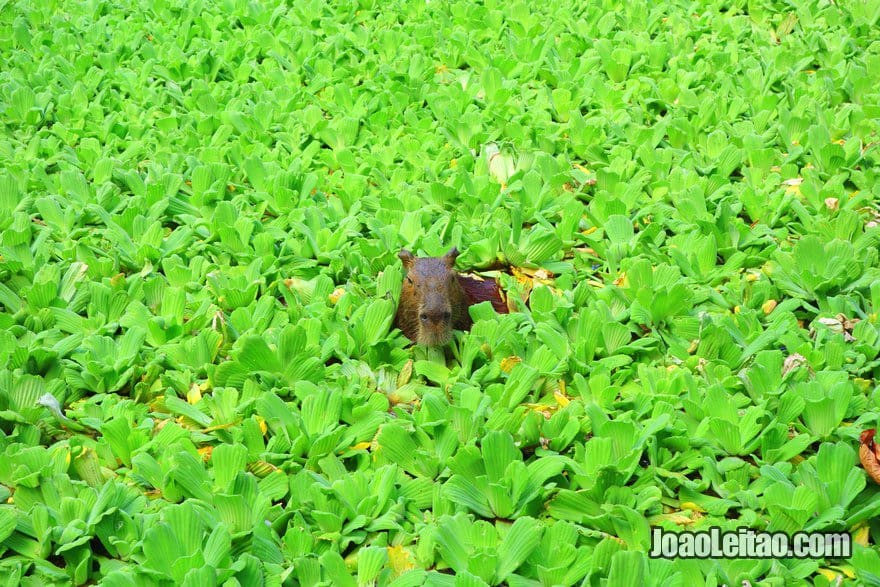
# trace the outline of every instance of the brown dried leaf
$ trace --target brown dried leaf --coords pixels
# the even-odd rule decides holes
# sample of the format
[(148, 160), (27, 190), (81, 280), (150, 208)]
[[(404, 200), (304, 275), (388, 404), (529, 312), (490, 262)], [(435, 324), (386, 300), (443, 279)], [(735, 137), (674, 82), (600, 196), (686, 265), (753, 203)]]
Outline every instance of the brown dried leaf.
[(862, 432), (860, 436), (860, 441), (859, 456), (863, 467), (871, 479), (876, 483), (880, 484), (880, 461), (877, 454), (878, 448), (874, 443), (874, 437), (876, 433), (876, 429), (869, 429)]
[(810, 368), (805, 357), (798, 353), (793, 353), (785, 358), (782, 369), (782, 375), (784, 376), (796, 368), (806, 365)]

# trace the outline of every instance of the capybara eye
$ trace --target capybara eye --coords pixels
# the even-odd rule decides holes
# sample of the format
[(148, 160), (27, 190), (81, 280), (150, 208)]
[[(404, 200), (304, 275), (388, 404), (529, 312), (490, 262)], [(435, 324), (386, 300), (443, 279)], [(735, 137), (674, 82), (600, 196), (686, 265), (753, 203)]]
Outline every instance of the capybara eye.
[(421, 313), (419, 316), (420, 320), (424, 322), (428, 321), (428, 317), (426, 313)]

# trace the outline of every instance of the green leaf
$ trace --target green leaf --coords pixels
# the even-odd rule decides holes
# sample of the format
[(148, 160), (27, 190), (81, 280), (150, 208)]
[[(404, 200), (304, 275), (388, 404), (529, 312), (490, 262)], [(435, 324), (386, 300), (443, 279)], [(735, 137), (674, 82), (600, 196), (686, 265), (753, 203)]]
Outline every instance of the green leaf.
[(527, 517), (522, 517), (517, 519), (507, 532), (498, 548), (498, 566), (496, 576), (497, 580), (504, 581), (514, 572), (515, 572), (540, 544), (542, 535), (541, 528), (537, 520)]

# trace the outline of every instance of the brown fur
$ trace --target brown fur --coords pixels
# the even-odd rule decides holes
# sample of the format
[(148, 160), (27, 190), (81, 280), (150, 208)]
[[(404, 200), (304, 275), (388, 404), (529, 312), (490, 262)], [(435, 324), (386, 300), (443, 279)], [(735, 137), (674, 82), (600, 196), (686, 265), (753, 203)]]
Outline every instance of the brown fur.
[(509, 313), (509, 309), (507, 304), (495, 279), (491, 278), (479, 278), (467, 275), (458, 274), (457, 276), (459, 283), (468, 299), (469, 304), (477, 304), (485, 301), (489, 301), (496, 313), (503, 314)]
[(444, 345), (451, 341), (453, 329), (468, 330), (472, 323), (467, 309), (471, 303), (460, 282), (460, 277), (454, 269), (455, 261), (459, 253), (455, 247), (442, 257), (429, 257), (417, 258), (409, 251), (403, 250), (398, 254), (407, 273), (402, 286), (400, 302), (395, 318), (395, 325), (409, 338), (418, 344), (431, 346)]

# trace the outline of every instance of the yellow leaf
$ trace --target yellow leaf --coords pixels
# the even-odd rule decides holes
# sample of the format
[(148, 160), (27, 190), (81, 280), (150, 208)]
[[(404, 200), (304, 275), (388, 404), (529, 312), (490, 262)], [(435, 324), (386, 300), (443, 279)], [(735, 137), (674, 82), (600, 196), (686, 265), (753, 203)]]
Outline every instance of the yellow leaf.
[(337, 287), (332, 293), (328, 295), (328, 298), (331, 303), (335, 305), (345, 292), (345, 289), (341, 287)]
[(521, 405), (534, 412), (542, 415), (548, 420), (551, 416), (553, 411), (554, 411), (558, 408), (555, 406), (549, 406), (544, 404), (530, 403), (525, 403)]
[(693, 502), (680, 502), (680, 506), (682, 510), (688, 510), (697, 512), (701, 513), (705, 513), (705, 511), (702, 507), (697, 504)]
[(517, 356), (510, 356), (502, 359), (500, 367), (502, 371), (506, 373), (510, 373), (516, 364), (520, 363), (523, 360)]
[(199, 387), (199, 385), (194, 383), (191, 386), (187, 394), (187, 401), (192, 405), (197, 404), (202, 398), (201, 390)]
[(546, 284), (553, 284), (552, 274), (543, 268), (536, 269), (522, 267), (515, 270), (524, 276), (524, 280), (527, 278)]
[(276, 471), (281, 470), (274, 465), (265, 461), (259, 460), (247, 464), (247, 470), (259, 478), (263, 478)]
[(511, 267), (511, 271), (512, 275), (516, 278), (518, 282), (526, 284), (531, 282), (532, 278), (523, 269), (513, 266), (515, 267)]
[(800, 187), (803, 182), (803, 178), (799, 177), (791, 178), (782, 182), (785, 187), (785, 191), (788, 193), (792, 193), (799, 197), (802, 195)]
[(522, 284), (521, 298), (525, 303), (528, 299), (533, 286), (533, 279), (521, 269), (517, 267), (511, 267), (511, 273), (520, 284)]
[(412, 374), (413, 364), (413, 360), (409, 359), (405, 364), (402, 369), (398, 376), (397, 381), (397, 388), (401, 387), (409, 382), (411, 378)]
[(369, 441), (365, 441), (358, 443), (350, 447), (350, 450), (368, 450), (370, 447), (372, 443)]
[(762, 310), (766, 316), (769, 314), (777, 307), (777, 303), (775, 300), (771, 299), (766, 301), (762, 305)]
[(561, 407), (565, 407), (570, 404), (571, 400), (564, 394), (564, 383), (563, 385), (563, 391), (558, 391), (554, 392), (554, 397), (559, 405)]
[(856, 377), (853, 381), (859, 390), (864, 393), (867, 393), (871, 387), (873, 381), (866, 379)]
[(407, 571), (416, 568), (409, 550), (400, 545), (396, 545), (387, 547), (388, 553), (389, 563), (395, 575), (400, 575)]
[(227, 422), (229, 423), (220, 424), (212, 426), (207, 427), (203, 429), (203, 432), (207, 433), (209, 432), (231, 428), (237, 424), (236, 422)]
[(833, 583), (841, 577), (841, 575), (831, 569), (825, 568), (819, 568), (817, 572), (823, 576), (831, 583)]
[(856, 529), (853, 534), (853, 539), (856, 544), (863, 546), (867, 546), (869, 542), (870, 530), (869, 526), (865, 524)]
[(649, 524), (653, 525), (661, 521), (668, 521), (680, 526), (688, 526), (693, 524), (694, 520), (689, 516), (685, 515), (680, 512), (675, 512), (667, 514), (659, 514), (649, 518)]

